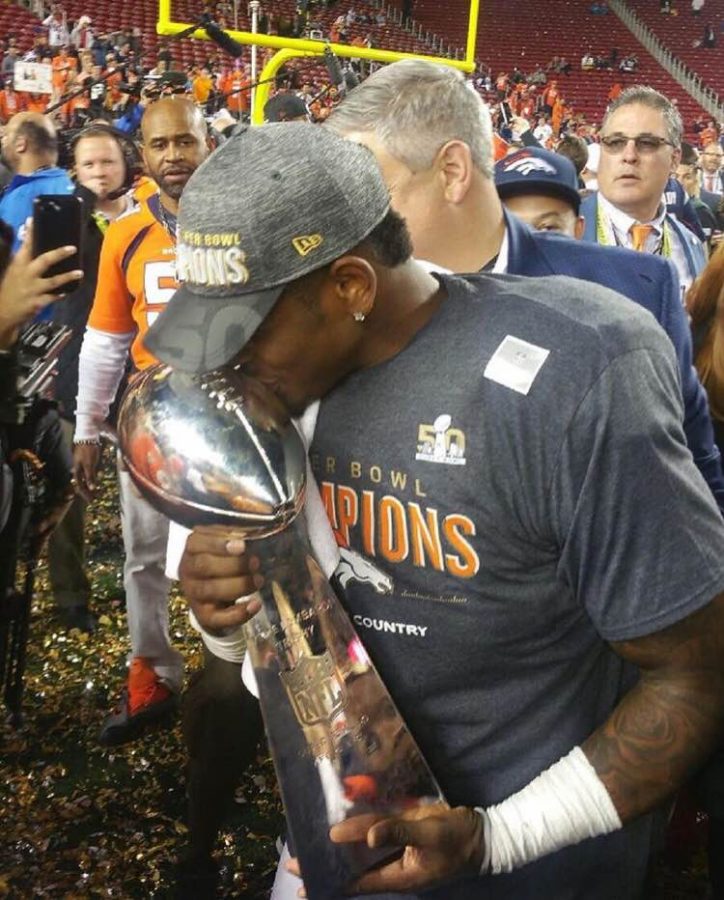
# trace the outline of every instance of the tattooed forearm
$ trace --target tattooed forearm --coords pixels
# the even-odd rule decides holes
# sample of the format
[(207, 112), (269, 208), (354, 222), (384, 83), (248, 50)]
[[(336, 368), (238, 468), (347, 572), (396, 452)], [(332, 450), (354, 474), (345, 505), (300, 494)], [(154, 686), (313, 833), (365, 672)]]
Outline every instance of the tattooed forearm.
[(650, 809), (672, 794), (707, 757), (724, 731), (724, 597), (720, 596), (704, 610), (665, 631), (642, 639), (614, 645), (615, 652), (642, 667), (641, 681), (618, 705), (609, 718), (583, 745), (583, 749), (608, 790), (621, 818), (625, 822)]

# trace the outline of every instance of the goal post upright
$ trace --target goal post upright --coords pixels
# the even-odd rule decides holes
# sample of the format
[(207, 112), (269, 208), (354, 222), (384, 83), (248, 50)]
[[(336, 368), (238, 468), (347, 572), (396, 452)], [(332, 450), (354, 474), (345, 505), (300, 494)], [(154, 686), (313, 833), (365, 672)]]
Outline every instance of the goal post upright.
[[(290, 38), (244, 31), (226, 30), (226, 34), (245, 46), (253, 44), (278, 51), (266, 64), (260, 75), (260, 82), (273, 78), (283, 64), (292, 58), (323, 55), (325, 48), (329, 47), (338, 57), (363, 59), (383, 63), (390, 63), (405, 59), (419, 59), (438, 64), (444, 64), (470, 74), (475, 68), (475, 56), (480, 0), (470, 0), (467, 40), (464, 60), (451, 59), (447, 57), (398, 51), (381, 48), (372, 48), (299, 38)], [(159, 0), (157, 31), (159, 35), (170, 37), (186, 31), (191, 27), (191, 23), (177, 22), (171, 18), (171, 0)], [(254, 108), (254, 125), (263, 122), (263, 110), (272, 85), (267, 83), (258, 85)], [(210, 39), (203, 29), (197, 28), (189, 37), (205, 40)]]

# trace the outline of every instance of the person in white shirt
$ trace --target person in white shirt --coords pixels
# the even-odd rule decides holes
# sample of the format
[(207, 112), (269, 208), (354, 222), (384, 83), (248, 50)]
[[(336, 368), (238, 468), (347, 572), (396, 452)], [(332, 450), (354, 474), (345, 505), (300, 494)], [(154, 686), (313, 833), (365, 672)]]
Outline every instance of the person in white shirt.
[(553, 130), (545, 116), (540, 116), (538, 120), (538, 124), (533, 133), (534, 137), (544, 146), (553, 134)]
[(48, 45), (52, 48), (64, 46), (69, 44), (70, 38), (69, 30), (67, 24), (66, 12), (60, 4), (53, 4), (51, 8), (51, 13), (42, 22), (43, 26), (48, 27)]
[(722, 163), (724, 159), (724, 151), (719, 143), (715, 142), (711, 142), (704, 147), (701, 154), (701, 159), (703, 183), (702, 184), (703, 189), (711, 193), (724, 194), (724, 177), (722, 174)]

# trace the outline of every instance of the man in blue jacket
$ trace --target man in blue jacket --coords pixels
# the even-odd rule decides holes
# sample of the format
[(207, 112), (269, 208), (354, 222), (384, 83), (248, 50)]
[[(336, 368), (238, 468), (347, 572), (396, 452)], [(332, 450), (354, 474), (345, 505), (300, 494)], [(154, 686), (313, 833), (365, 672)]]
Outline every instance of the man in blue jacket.
[(460, 274), (482, 270), (527, 276), (568, 275), (612, 288), (650, 311), (665, 329), (677, 351), (685, 409), (684, 428), (688, 445), (701, 472), (724, 512), (724, 479), (704, 392), (692, 364), (691, 340), (675, 270), (669, 261), (652, 254), (638, 254), (622, 249), (600, 247), (532, 230), (502, 209), (493, 178), (491, 116), (479, 96), (468, 88), (459, 72), (417, 60), (396, 63), (377, 71), (345, 99), (328, 119), (327, 126), (369, 147), (375, 153), (391, 192), (393, 205), (405, 217), (417, 257)]
[(33, 213), (33, 204), (36, 197), (51, 194), (73, 194), (74, 187), (68, 173), (57, 166), (58, 154), (58, 142), (55, 127), (48, 117), (39, 113), (23, 112), (15, 115), (8, 124), (2, 139), (2, 156), (13, 173), (13, 177), (0, 203), (0, 217), (14, 229), (13, 253), (18, 250), (22, 242), (22, 233), (25, 222)]
[[(674, 344), (679, 362), (688, 421), (694, 421), (706, 412), (706, 399), (692, 363), (690, 332), (686, 316), (679, 301), (678, 277), (672, 263), (643, 254), (638, 257), (618, 250), (605, 256), (615, 267), (615, 271), (604, 275), (605, 283), (597, 272), (587, 270), (592, 260), (587, 251), (581, 254), (578, 249), (568, 257), (566, 273), (583, 279), (600, 281), (637, 300), (654, 314)], [(498, 193), (506, 209), (533, 229), (580, 239), (586, 226), (574, 167), (568, 160), (555, 153), (539, 148), (529, 147), (506, 157), (495, 165), (495, 179)], [(541, 261), (546, 257), (549, 268), (561, 274), (556, 265), (557, 251), (552, 241), (541, 243), (536, 252), (525, 239), (525, 234), (514, 227), (512, 241), (518, 245), (513, 256), (521, 261), (515, 270), (519, 274), (542, 274)], [(700, 467), (722, 507), (722, 499), (719, 479), (708, 477), (705, 463)], [(566, 253), (566, 240), (561, 252)]]
[(665, 192), (671, 175), (675, 170), (681, 157), (682, 121), (677, 109), (665, 96), (647, 86), (634, 86), (624, 91), (609, 108), (601, 128), (601, 155), (598, 172), (598, 192), (584, 199), (582, 211), (587, 223), (583, 240), (611, 246), (619, 246), (670, 259), (676, 267), (683, 294), (705, 266), (706, 257), (702, 242), (674, 216), (667, 211)]

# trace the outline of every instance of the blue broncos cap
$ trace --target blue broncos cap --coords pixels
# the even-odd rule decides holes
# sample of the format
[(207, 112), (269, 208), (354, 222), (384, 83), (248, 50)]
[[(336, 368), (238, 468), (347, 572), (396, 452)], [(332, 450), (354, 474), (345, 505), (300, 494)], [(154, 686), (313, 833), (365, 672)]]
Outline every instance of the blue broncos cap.
[(527, 147), (503, 158), (495, 165), (495, 181), (497, 190), (501, 199), (529, 194), (541, 194), (562, 199), (570, 203), (578, 216), (581, 199), (578, 189), (578, 181), (575, 167), (569, 159), (563, 156), (539, 147)]

